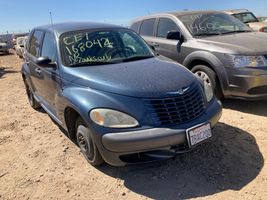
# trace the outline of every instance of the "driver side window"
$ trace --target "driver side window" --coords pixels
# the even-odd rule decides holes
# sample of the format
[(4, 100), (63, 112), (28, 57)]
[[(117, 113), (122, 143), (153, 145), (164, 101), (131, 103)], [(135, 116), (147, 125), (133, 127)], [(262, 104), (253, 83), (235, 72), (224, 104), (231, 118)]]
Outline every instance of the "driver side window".
[(167, 33), (170, 31), (179, 31), (179, 29), (175, 22), (173, 20), (166, 18), (160, 18), (159, 20), (157, 32), (157, 37), (165, 38), (167, 37)]
[(42, 48), (41, 55), (43, 57), (48, 57), (53, 62), (55, 62), (57, 57), (56, 45), (55, 42), (54, 38), (52, 34), (47, 32), (44, 37)]

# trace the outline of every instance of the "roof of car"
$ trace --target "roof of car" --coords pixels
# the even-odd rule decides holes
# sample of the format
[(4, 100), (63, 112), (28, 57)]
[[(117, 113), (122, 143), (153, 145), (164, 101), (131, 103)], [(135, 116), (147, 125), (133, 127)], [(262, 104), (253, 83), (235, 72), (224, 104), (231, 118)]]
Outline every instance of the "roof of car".
[(110, 28), (124, 28), (124, 27), (116, 25), (107, 24), (103, 23), (89, 22), (66, 22), (64, 23), (58, 23), (45, 25), (36, 27), (35, 29), (49, 30), (50, 31), (54, 32), (59, 35), (64, 34), (62, 33), (69, 32), (79, 30), (93, 29)]
[(195, 11), (182, 11), (172, 12), (168, 13), (176, 16), (192, 15), (198, 14), (202, 14), (217, 13), (221, 13), (221, 11), (209, 10), (197, 10)]

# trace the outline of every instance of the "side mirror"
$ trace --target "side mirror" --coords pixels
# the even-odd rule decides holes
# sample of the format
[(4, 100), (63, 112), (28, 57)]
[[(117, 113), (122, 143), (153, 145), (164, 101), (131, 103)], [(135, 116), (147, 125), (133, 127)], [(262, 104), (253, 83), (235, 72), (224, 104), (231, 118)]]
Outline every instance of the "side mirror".
[(167, 37), (165, 38), (172, 40), (183, 40), (183, 37), (179, 31), (170, 31), (167, 33)]
[(177, 50), (180, 54), (181, 50), (181, 47), (184, 42), (184, 38), (182, 34), (178, 31), (170, 31), (167, 33), (167, 37), (165, 38), (172, 40), (178, 40), (177, 46)]
[(41, 57), (37, 58), (36, 63), (38, 65), (42, 67), (56, 67), (56, 63), (52, 63), (52, 60), (49, 58), (45, 56), (46, 57)]

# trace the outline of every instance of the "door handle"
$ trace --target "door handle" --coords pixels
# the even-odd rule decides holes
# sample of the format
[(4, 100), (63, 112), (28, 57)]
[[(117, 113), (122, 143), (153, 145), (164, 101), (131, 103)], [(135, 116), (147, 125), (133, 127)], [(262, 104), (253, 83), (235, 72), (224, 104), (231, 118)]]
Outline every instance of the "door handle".
[(152, 42), (152, 45), (155, 47), (159, 47), (159, 44), (156, 42)]

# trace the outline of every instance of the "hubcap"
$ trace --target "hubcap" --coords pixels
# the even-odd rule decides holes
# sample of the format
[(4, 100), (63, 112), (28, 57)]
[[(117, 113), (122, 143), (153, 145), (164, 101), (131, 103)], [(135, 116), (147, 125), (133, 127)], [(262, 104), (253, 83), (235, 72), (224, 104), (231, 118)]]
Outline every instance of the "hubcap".
[(204, 82), (211, 86), (211, 81), (209, 77), (205, 72), (201, 71), (198, 71), (194, 73), (201, 78)]

